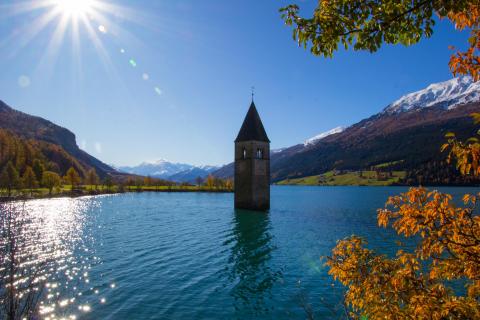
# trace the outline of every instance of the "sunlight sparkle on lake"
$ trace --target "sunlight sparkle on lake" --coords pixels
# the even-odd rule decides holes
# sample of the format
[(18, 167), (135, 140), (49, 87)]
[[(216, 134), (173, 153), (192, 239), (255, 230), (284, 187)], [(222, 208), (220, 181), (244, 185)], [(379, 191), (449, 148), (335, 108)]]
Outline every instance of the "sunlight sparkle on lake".
[[(96, 202), (93, 198), (75, 199), (64, 198), (60, 199), (36, 200), (11, 204), (16, 208), (16, 221), (21, 223), (21, 227), (14, 229), (15, 242), (20, 243), (18, 255), (22, 259), (18, 273), (18, 280), (14, 284), (21, 295), (24, 288), (23, 283), (30, 280), (42, 286), (45, 294), (40, 297), (39, 312), (46, 319), (56, 319), (75, 316), (70, 312), (79, 310), (85, 313), (90, 312), (92, 308), (88, 303), (80, 298), (75, 299), (76, 291), (80, 297), (94, 288), (88, 289), (89, 277), (89, 271), (98, 261), (93, 253), (90, 234), (92, 225), (86, 218), (86, 212), (95, 208)], [(25, 267), (28, 267), (38, 271), (34, 279), (29, 279)], [(74, 303), (79, 299), (78, 303)]]

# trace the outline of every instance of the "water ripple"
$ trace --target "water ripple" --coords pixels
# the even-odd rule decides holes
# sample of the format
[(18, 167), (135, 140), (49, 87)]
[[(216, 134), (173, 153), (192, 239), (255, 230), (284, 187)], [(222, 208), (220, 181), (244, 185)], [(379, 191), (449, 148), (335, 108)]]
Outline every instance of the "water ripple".
[[(343, 292), (333, 284), (320, 257), (329, 254), (337, 239), (353, 234), (367, 236), (372, 247), (391, 251), (395, 234), (376, 227), (376, 210), (394, 190), (387, 188), (307, 188), (272, 187), (272, 208), (268, 214), (232, 210), (233, 194), (147, 193), (65, 199), (39, 200), (13, 204), (13, 208), (3, 208), (0, 223), (2, 259), (0, 265), (0, 299), (5, 299), (9, 244), (5, 230), (9, 210), (15, 210), (15, 238), (18, 242), (18, 259), (23, 261), (14, 278), (21, 295), (32, 276), (31, 270), (37, 270), (35, 287), (42, 290), (39, 305), (42, 319), (66, 318), (93, 319), (302, 319), (306, 317), (304, 303), (310, 304), (317, 318), (333, 318), (332, 312)], [(455, 189), (457, 193), (468, 191)]]

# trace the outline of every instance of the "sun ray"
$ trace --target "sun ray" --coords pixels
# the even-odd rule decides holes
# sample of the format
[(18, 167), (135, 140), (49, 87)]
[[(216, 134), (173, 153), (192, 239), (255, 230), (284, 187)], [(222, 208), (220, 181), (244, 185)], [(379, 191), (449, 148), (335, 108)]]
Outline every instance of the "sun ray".
[(103, 7), (105, 12), (115, 12), (115, 16), (143, 27), (156, 32), (169, 36), (178, 36), (179, 32), (178, 30), (183, 29), (178, 19), (173, 18), (169, 18), (165, 16), (160, 17), (149, 12), (135, 10), (131, 8), (127, 8), (123, 6), (117, 4), (109, 3), (105, 3)]
[(37, 67), (37, 71), (39, 71), (48, 79), (53, 69), (56, 64), (58, 57), (59, 49), (63, 42), (68, 25), (69, 21), (68, 16), (62, 16), (56, 27), (54, 32), (50, 40), (46, 50), (43, 55)]
[(103, 12), (110, 13), (117, 18), (129, 21), (141, 23), (140, 19), (134, 19), (134, 17), (141, 14), (141, 12), (137, 10), (120, 5), (111, 3), (104, 2), (100, 3), (96, 3), (95, 10), (97, 12)]
[[(0, 12), (0, 17), (23, 15), (32, 21), (25, 20), (29, 24), (15, 31), (0, 41), (0, 48), (8, 47), (12, 58), (22, 49), (31, 43), (37, 36), (44, 41), (46, 31), (51, 32), (44, 49), (35, 51), (41, 53), (38, 64), (34, 71), (38, 75), (48, 80), (58, 63), (59, 55), (64, 50), (63, 46), (66, 38), (71, 46), (72, 85), (76, 85), (78, 80), (82, 80), (84, 71), (82, 60), (82, 48), (86, 43), (93, 48), (101, 64), (112, 81), (116, 81), (124, 90), (129, 91), (123, 77), (120, 77), (112, 59), (110, 48), (112, 44), (118, 46), (118, 50), (125, 52), (125, 42), (136, 48), (146, 48), (146, 44), (125, 28), (124, 24), (131, 22), (156, 32), (179, 33), (175, 29), (175, 22), (169, 25), (164, 21), (158, 24), (160, 20), (149, 13), (141, 12), (128, 7), (113, 3), (109, 0), (19, 0), (7, 7), (0, 4), (0, 9), (8, 8), (7, 12)], [(108, 46), (103, 42), (110, 39)], [(141, 73), (149, 70), (137, 70)], [(126, 60), (134, 58), (125, 56)], [(162, 91), (158, 88), (157, 94)]]
[[(119, 75), (117, 70), (113, 64), (108, 53), (102, 43), (90, 21), (85, 17), (83, 17), (82, 21), (85, 28), (94, 45), (96, 50), (100, 57), (103, 63), (103, 65), (111, 79), (114, 79), (118, 83), (122, 90), (126, 92), (130, 92), (129, 89), (124, 80), (124, 78)], [(127, 96), (131, 97), (131, 93)]]
[(163, 15), (159, 20), (159, 16), (148, 12), (137, 10), (117, 4), (110, 2), (102, 2), (101, 6), (101, 10), (96, 10), (96, 12), (102, 12), (109, 13), (116, 17), (117, 19), (121, 19), (130, 22), (148, 29), (153, 31), (168, 35), (172, 35), (178, 34), (179, 24), (178, 19), (173, 18), (169, 19)]
[(0, 11), (2, 15), (6, 17), (18, 15), (24, 13), (30, 12), (41, 9), (44, 9), (52, 6), (52, 1), (45, 0), (41, 1), (37, 0), (33, 0), (29, 1), (24, 1), (19, 3), (11, 4), (0, 4)]
[(102, 61), (105, 67), (107, 72), (111, 75), (119, 77), (112, 63), (109, 55), (100, 39), (88, 18), (82, 15), (81, 19), (87, 31), (89, 37), (92, 41), (94, 46)]
[(83, 78), (82, 65), (82, 50), (80, 40), (79, 19), (76, 16), (72, 21), (71, 35), (72, 47), (72, 58), (74, 62), (74, 75), (78, 78)]
[(116, 39), (122, 39), (122, 41), (126, 41), (132, 44), (137, 47), (143, 47), (145, 50), (145, 43), (141, 41), (129, 31), (126, 29), (121, 27), (120, 25), (113, 22), (112, 19), (102, 12), (98, 11), (94, 11), (91, 15), (96, 22), (100, 25), (108, 26), (107, 30), (108, 34)]
[(13, 33), (3, 41), (0, 43), (0, 47), (7, 46), (11, 48), (10, 55), (15, 56), (17, 52), (25, 47), (55, 19), (59, 15), (58, 11), (51, 10), (44, 13), (38, 17), (30, 23), (25, 27), (20, 29)]

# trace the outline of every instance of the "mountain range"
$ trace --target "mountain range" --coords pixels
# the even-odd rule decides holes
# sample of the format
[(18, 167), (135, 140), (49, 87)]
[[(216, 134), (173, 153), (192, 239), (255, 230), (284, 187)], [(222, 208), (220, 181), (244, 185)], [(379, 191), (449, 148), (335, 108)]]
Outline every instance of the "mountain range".
[[(480, 112), (480, 82), (475, 83), (469, 77), (461, 77), (430, 85), (425, 89), (403, 96), (376, 114), (348, 127), (338, 127), (309, 139), (302, 143), (275, 151), (271, 153), (271, 178), (273, 183), (284, 180), (319, 175), (332, 170), (348, 171), (367, 170), (380, 167), (384, 170), (401, 170), (407, 172), (406, 184), (461, 184), (465, 183), (452, 166), (445, 163), (445, 154), (440, 153), (440, 147), (445, 141), (445, 133), (455, 132), (460, 139), (475, 135), (478, 129), (470, 116), (472, 112)], [(215, 176), (224, 178), (233, 176), (233, 164), (229, 164), (214, 172)]]
[(144, 162), (136, 166), (121, 166), (116, 168), (120, 171), (126, 173), (164, 179), (179, 182), (195, 182), (198, 177), (203, 179), (213, 172), (219, 169), (219, 167), (213, 166), (198, 166), (182, 163), (174, 163), (164, 159), (161, 159), (153, 162)]
[[(446, 154), (440, 153), (440, 147), (445, 141), (445, 133), (455, 132), (460, 139), (468, 138), (476, 134), (478, 127), (472, 122), (471, 113), (480, 112), (480, 82), (474, 83), (470, 78), (462, 77), (430, 85), (422, 90), (405, 95), (384, 108), (378, 113), (347, 127), (338, 127), (310, 138), (296, 145), (271, 151), (271, 178), (273, 183), (292, 179), (320, 175), (330, 171), (355, 171), (370, 170), (399, 171), (406, 172), (404, 184), (464, 184), (474, 182), (461, 177), (453, 166), (445, 163)], [(195, 182), (198, 177), (203, 178), (210, 174), (223, 178), (232, 178), (234, 165), (230, 164), (220, 168), (212, 166), (195, 166), (183, 163), (172, 163), (166, 160), (161, 160), (154, 162), (145, 162), (137, 166), (115, 168), (102, 162), (79, 148), (74, 133), (47, 120), (15, 110), (0, 100), (0, 169), (9, 161), (13, 161), (21, 173), (35, 159), (40, 159), (46, 169), (64, 174), (72, 165), (83, 177), (90, 168), (94, 168), (102, 179), (107, 176), (121, 179), (131, 175), (150, 176), (180, 182)]]

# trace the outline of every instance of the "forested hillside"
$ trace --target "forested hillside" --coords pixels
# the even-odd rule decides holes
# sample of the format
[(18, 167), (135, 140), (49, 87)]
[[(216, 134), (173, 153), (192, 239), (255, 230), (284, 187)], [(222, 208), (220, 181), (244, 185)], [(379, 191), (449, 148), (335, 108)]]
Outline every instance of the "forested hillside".
[(85, 177), (86, 173), (89, 169), (93, 168), (101, 178), (111, 175), (121, 175), (109, 166), (80, 149), (77, 145), (75, 135), (70, 131), (42, 118), (29, 115), (19, 111), (15, 110), (0, 100), (0, 128), (1, 132), (0, 143), (0, 172), (10, 160), (21, 174), (22, 174), (26, 167), (33, 165), (34, 160), (38, 160), (46, 170), (55, 172), (63, 176), (70, 167), (75, 168), (81, 177)]
[(0, 172), (10, 161), (21, 176), (28, 166), (34, 168), (40, 166), (46, 171), (52, 171), (62, 176), (66, 174), (67, 170), (72, 166), (83, 178), (91, 167), (88, 165), (76, 159), (67, 152), (60, 146), (52, 143), (30, 139), (24, 139), (9, 131), (10, 130), (0, 129)]

